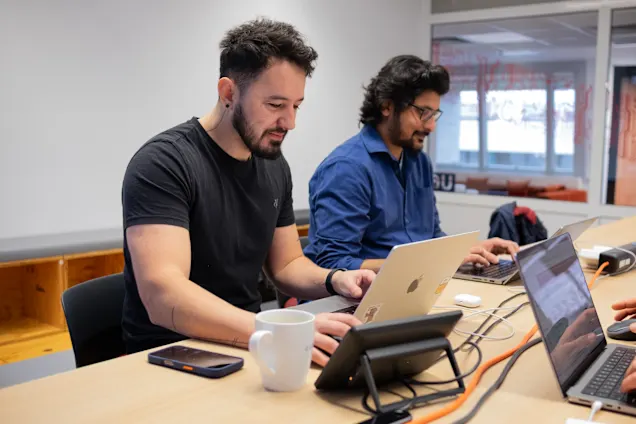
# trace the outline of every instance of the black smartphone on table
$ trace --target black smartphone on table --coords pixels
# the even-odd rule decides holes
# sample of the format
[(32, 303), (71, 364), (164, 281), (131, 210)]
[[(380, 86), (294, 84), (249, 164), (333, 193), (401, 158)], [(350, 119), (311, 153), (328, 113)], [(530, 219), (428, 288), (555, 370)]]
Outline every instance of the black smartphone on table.
[(243, 358), (208, 351), (179, 345), (173, 345), (148, 354), (148, 360), (150, 363), (211, 378), (220, 378), (240, 370), (244, 364)]

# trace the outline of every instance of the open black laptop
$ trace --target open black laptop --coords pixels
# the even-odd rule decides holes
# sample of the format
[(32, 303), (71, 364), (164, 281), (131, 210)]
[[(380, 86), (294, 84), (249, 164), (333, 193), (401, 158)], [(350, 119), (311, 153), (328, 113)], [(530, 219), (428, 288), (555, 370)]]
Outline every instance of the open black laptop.
[(572, 403), (590, 405), (596, 400), (603, 401), (603, 408), (636, 416), (636, 393), (628, 394), (620, 392), (620, 386), (626, 371), (636, 354), (636, 348), (623, 345), (607, 343), (585, 277), (570, 237), (567, 233), (538, 244), (518, 253), (515, 258), (541, 334), (563, 395)]
[[(455, 274), (453, 278), (482, 282), (504, 285), (510, 282), (517, 280), (519, 275), (516, 264), (511, 260), (500, 259), (499, 263), (490, 265), (486, 267), (469, 264), (462, 265)], [(587, 229), (591, 227), (598, 217), (596, 217), (576, 222), (561, 227), (549, 238), (554, 238), (562, 234), (569, 233), (574, 241), (581, 236)]]

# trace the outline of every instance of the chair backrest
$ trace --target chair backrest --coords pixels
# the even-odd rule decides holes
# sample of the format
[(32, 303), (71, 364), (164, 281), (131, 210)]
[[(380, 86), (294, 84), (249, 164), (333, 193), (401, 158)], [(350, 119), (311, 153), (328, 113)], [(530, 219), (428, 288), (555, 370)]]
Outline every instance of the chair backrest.
[(514, 181), (508, 180), (506, 186), (509, 196), (518, 197), (527, 197), (529, 192), (530, 180), (518, 181)]
[(62, 295), (61, 300), (69, 331), (75, 356), (76, 366), (80, 367), (114, 358), (126, 354), (125, 345), (123, 341), (121, 325), (125, 292), (124, 274), (120, 273), (90, 280), (67, 289)]
[(296, 225), (299, 226), (304, 225), (308, 225), (310, 221), (310, 210), (308, 209), (302, 209), (298, 210), (294, 211)]

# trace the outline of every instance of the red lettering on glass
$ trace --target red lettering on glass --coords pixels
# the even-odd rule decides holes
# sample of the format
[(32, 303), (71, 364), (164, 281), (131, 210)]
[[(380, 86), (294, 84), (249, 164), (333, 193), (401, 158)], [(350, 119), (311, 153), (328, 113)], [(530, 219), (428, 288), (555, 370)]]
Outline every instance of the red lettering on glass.
[(589, 131), (590, 123), (587, 116), (587, 112), (589, 105), (592, 88), (591, 86), (584, 91), (580, 105), (576, 110), (575, 117), (576, 115), (575, 124), (575, 139), (574, 141), (575, 145), (579, 145), (584, 144), (585, 136), (588, 131)]
[(508, 84), (506, 86), (506, 90), (510, 90), (514, 88), (516, 83), (515, 78), (515, 68), (516, 68), (514, 64), (506, 64), (506, 75), (508, 80)]
[(632, 142), (634, 129), (633, 120), (634, 117), (631, 108), (631, 96), (627, 92), (627, 100), (625, 106), (625, 119), (622, 123), (624, 124), (626, 133), (625, 138), (625, 143), (628, 149), (628, 156), (631, 161), (633, 158), (633, 146)]
[[(582, 85), (576, 89), (574, 80), (566, 75), (562, 77), (549, 74), (544, 76), (520, 64), (503, 63), (498, 60), (493, 63), (489, 62), (487, 58), (481, 55), (472, 55), (464, 49), (459, 49), (452, 47), (445, 47), (438, 44), (433, 44), (433, 57), (438, 60), (448, 59), (453, 65), (445, 66), (451, 75), (464, 72), (466, 66), (477, 67), (478, 75), (481, 75), (485, 91), (500, 89), (515, 90), (544, 89), (543, 84), (561, 90), (576, 90), (576, 96), (574, 116), (575, 134), (574, 143), (579, 145), (584, 143), (586, 136), (591, 130), (592, 121), (588, 115), (591, 107), (592, 86)], [(622, 110), (612, 114), (613, 121), (621, 122), (620, 130), (622, 136), (629, 136), (636, 148), (636, 97), (632, 94), (625, 94), (621, 100)], [(452, 101), (460, 101), (459, 95), (455, 97)], [(459, 83), (461, 90), (465, 88), (462, 83)], [(557, 110), (555, 110), (555, 119), (558, 119)], [(498, 81), (500, 85), (495, 85)]]

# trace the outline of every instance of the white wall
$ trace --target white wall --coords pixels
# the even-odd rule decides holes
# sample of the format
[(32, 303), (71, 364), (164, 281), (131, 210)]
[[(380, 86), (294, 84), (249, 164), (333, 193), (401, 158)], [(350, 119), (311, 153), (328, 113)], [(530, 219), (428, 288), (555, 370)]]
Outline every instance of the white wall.
[(516, 201), (519, 206), (531, 206), (550, 234), (554, 233), (559, 227), (589, 217), (584, 208), (579, 208), (579, 211), (557, 212), (551, 206), (552, 201), (537, 201), (541, 203), (528, 204), (527, 200), (504, 197), (492, 198), (482, 204), (476, 202), (468, 205), (459, 198), (454, 199), (444, 195), (438, 205), (442, 228), (449, 234), (455, 234), (472, 231), (479, 230), (481, 239), (487, 239), (491, 215), (496, 208), (509, 202)]
[(390, 2), (383, 0), (295, 0), (243, 1), (197, 0), (168, 1), (136, 0), (85, 1), (79, 0), (8, 0), (0, 4), (0, 55), (3, 59), (0, 94), (0, 238), (121, 227), (120, 180), (130, 157), (141, 144), (158, 132), (207, 111), (215, 104), (218, 73), (218, 43), (227, 29), (243, 21), (262, 15), (290, 22), (303, 32), (319, 54), (317, 69), (306, 90), (306, 100), (298, 115), (297, 127), (286, 139), (284, 152), (289, 161), (295, 181), (295, 207), (307, 208), (307, 183), (317, 164), (329, 151), (357, 131), (358, 110), (362, 99), (362, 87), (393, 54), (422, 53), (419, 32), (422, 1), (414, 0)]
[(496, 208), (510, 202), (516, 201), (519, 206), (526, 206), (533, 209), (548, 231), (548, 234), (552, 234), (559, 228), (570, 223), (588, 218), (595, 217), (599, 218), (595, 225), (603, 224), (618, 220), (624, 217), (636, 215), (636, 208), (607, 206), (601, 207), (572, 202), (565, 202), (537, 199), (462, 194), (452, 193), (437, 193), (437, 202), (442, 228), (447, 234), (457, 234), (476, 230), (480, 230), (480, 239), (486, 239), (489, 231), (489, 223), (491, 215)]

